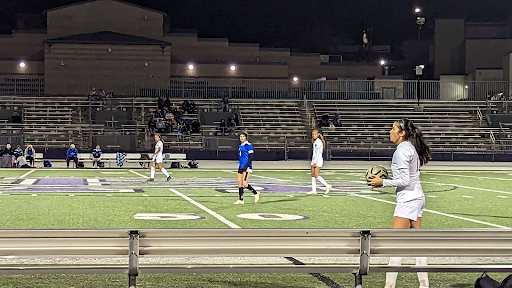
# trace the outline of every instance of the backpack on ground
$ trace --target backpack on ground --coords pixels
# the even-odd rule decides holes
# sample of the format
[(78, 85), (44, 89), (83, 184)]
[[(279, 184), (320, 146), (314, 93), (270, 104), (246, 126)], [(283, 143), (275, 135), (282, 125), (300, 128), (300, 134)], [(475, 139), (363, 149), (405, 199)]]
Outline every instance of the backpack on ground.
[(508, 276), (504, 279), (499, 287), (500, 288), (512, 288), (512, 274)]
[(78, 162), (78, 168), (84, 168), (85, 167), (84, 162)]
[(100, 168), (104, 168), (104, 162), (100, 162), (102, 161), (98, 162), (97, 161), (97, 166)]
[(498, 288), (500, 287), (500, 283), (497, 281), (488, 276), (486, 272), (485, 272), (476, 280), (475, 284), (475, 288)]
[(48, 160), (44, 160), (44, 167), (52, 167), (52, 163)]

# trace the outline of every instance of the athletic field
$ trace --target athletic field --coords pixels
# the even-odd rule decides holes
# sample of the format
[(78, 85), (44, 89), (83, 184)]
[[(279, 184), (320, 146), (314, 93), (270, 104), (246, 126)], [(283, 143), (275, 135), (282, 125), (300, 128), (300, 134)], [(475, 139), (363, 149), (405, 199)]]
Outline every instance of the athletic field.
[[(322, 170), (321, 175), (334, 187), (328, 195), (323, 194), (322, 185), (317, 183), (319, 195), (305, 195), (310, 190), (311, 180), (308, 169), (257, 169), (249, 181), (261, 194), (260, 202), (255, 204), (251, 193), (246, 191), (244, 206), (236, 206), (232, 204), (237, 198), (235, 161), (232, 168), (168, 169), (173, 179), (168, 183), (158, 170), (155, 182), (146, 183), (150, 169), (64, 169), (0, 170), (0, 228), (5, 229), (48, 229), (169, 228), (390, 228), (395, 198), (393, 188), (373, 189), (366, 186), (364, 180), (365, 169), (360, 165), (345, 165), (338, 169)], [(483, 170), (479, 167), (456, 169), (430, 167), (422, 172), (421, 178), (426, 198), (426, 209), (423, 215), (423, 227), (435, 229), (483, 228), (511, 229), (512, 225), (512, 170)], [(220, 275), (164, 275), (140, 275), (137, 287), (352, 287), (354, 276), (345, 274), (311, 275), (254, 274)], [(0, 287), (127, 287), (127, 275), (88, 275), (82, 276), (60, 275), (16, 276), (0, 277)], [(212, 264), (217, 263), (244, 264), (294, 264), (283, 258), (224, 258), (142, 259), (140, 264)], [(83, 264), (127, 264), (127, 259), (0, 259), (0, 265)], [(430, 273), (431, 287), (473, 287), (478, 274), (436, 274)], [(430, 258), (430, 264), (467, 263), (512, 263), (512, 259), (462, 258)], [(357, 263), (356, 259), (347, 258), (307, 259), (298, 258), (302, 263)], [(397, 287), (418, 287), (416, 274), (400, 273)], [(364, 279), (364, 287), (384, 287), (384, 274), (372, 274)], [(372, 258), (373, 263), (386, 263), (388, 259)], [(505, 275), (494, 274), (500, 281)], [(414, 259), (406, 259), (405, 263), (414, 263)]]

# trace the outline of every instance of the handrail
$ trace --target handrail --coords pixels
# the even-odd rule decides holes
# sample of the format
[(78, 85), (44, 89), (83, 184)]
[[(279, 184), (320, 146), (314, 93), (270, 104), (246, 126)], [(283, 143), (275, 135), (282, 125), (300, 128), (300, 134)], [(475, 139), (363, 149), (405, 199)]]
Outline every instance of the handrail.
[(479, 121), (479, 125), (481, 128), (483, 120), (483, 115), (481, 111), (480, 107), (477, 107), (477, 113)]
[[(512, 264), (494, 265), (450, 265), (408, 266), (370, 265), (370, 257), (404, 256), (443, 257), (493, 256), (497, 257), (512, 256), (512, 229), (433, 230), (421, 229), (385, 229), (367, 230), (345, 229), (157, 229), (130, 230), (116, 229), (118, 230), (0, 230), (0, 256), (12, 258), (33, 256), (40, 257), (75, 257), (92, 256), (102, 258), (121, 256), (129, 256), (129, 266), (88, 266), (0, 267), (0, 275), (19, 274), (49, 274), (53, 273), (66, 274), (129, 274), (129, 287), (136, 287), (136, 277), (141, 274), (152, 273), (349, 273), (355, 274), (356, 283), (362, 283), (362, 276), (375, 272), (482, 272), (487, 271), (512, 272)], [(229, 256), (240, 257), (313, 257), (354, 256), (359, 257), (359, 265), (171, 265), (139, 266), (139, 257), (166, 257), (225, 257)]]

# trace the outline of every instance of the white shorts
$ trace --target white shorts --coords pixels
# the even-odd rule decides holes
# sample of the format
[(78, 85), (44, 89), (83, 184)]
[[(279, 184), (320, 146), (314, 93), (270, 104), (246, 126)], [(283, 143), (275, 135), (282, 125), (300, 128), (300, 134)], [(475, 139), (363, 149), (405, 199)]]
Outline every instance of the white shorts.
[(393, 216), (396, 217), (405, 218), (410, 220), (415, 221), (420, 217), (422, 216), (423, 210), (425, 206), (425, 199), (426, 198), (423, 197), (415, 199), (405, 202), (401, 203), (397, 203)]
[(323, 165), (323, 159), (321, 158), (317, 160), (316, 163), (312, 161), (311, 164), (312, 165), (316, 164), (317, 167), (322, 167)]
[(152, 160), (154, 162), (159, 163), (163, 163), (163, 155), (161, 154), (157, 155), (155, 155)]

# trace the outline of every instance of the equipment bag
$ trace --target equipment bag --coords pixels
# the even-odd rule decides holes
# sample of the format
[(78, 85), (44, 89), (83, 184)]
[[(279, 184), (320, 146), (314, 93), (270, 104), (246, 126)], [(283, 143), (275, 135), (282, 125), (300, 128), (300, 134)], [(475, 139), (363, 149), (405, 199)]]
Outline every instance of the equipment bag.
[(85, 167), (84, 162), (78, 162), (78, 168), (84, 168)]
[(176, 168), (181, 169), (182, 167), (181, 163), (179, 162), (172, 162), (171, 164), (171, 168)]
[(52, 167), (52, 163), (48, 160), (44, 160), (44, 167)]
[(98, 162), (97, 161), (97, 166), (100, 168), (104, 168), (104, 162), (100, 162), (102, 161)]
[(493, 279), (488, 276), (487, 273), (484, 272), (481, 276), (481, 277), (476, 280), (475, 284), (475, 288), (500, 288), (500, 283)]
[(499, 287), (500, 288), (512, 288), (512, 274), (508, 276), (504, 279)]

